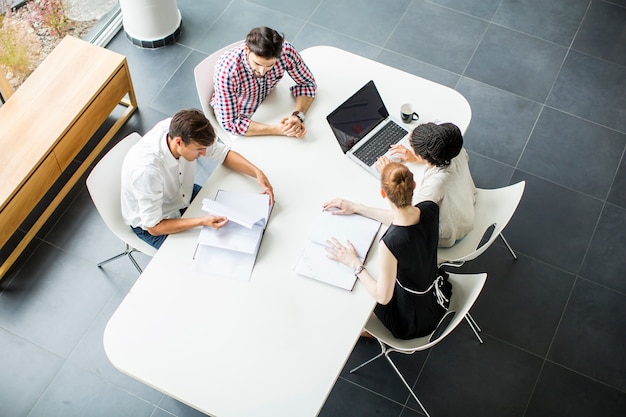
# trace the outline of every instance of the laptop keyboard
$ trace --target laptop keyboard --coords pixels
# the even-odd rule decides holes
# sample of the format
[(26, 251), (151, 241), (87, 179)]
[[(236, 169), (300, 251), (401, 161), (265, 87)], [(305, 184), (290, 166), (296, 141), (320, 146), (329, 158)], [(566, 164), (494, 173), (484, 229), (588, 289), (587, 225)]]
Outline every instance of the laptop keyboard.
[(396, 143), (406, 135), (409, 132), (393, 121), (388, 121), (387, 124), (374, 135), (362, 146), (353, 153), (357, 158), (369, 166), (373, 165), (379, 157), (383, 155), (388, 151), (390, 146)]

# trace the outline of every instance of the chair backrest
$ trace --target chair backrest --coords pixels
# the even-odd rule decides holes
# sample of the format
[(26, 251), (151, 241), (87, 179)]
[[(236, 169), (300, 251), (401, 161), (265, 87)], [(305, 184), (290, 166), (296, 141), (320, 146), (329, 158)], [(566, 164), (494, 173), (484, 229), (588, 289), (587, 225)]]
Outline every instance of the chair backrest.
[[(519, 204), (525, 188), (525, 180), (515, 184), (496, 189), (477, 189), (474, 228), (464, 238), (451, 247), (438, 249), (438, 258), (450, 262), (461, 262), (473, 260), (489, 248), (509, 222)], [(492, 227), (488, 240), (481, 244), (486, 232)]]
[(107, 226), (117, 237), (135, 249), (148, 255), (152, 256), (156, 253), (156, 249), (137, 237), (128, 225), (124, 222), (121, 211), (121, 169), (124, 158), (128, 151), (142, 137), (137, 133), (132, 133), (118, 143), (101, 158), (87, 178), (86, 183), (88, 191), (97, 210)]
[(373, 313), (365, 327), (365, 329), (372, 335), (393, 349), (400, 352), (409, 353), (425, 350), (433, 346), (442, 340), (460, 324), (478, 297), (486, 281), (487, 273), (469, 274), (461, 274), (449, 273), (449, 280), (452, 284), (452, 296), (447, 314), (455, 313), (446, 328), (441, 331), (438, 338), (431, 340), (431, 335), (408, 340), (397, 339), (391, 333)]
[(222, 129), (214, 114), (213, 110), (209, 104), (214, 91), (214, 82), (213, 80), (217, 59), (230, 49), (242, 44), (245, 40), (240, 40), (224, 47), (208, 56), (197, 65), (194, 69), (194, 75), (198, 96), (203, 112), (218, 132), (222, 132), (226, 138), (230, 138), (230, 135)]

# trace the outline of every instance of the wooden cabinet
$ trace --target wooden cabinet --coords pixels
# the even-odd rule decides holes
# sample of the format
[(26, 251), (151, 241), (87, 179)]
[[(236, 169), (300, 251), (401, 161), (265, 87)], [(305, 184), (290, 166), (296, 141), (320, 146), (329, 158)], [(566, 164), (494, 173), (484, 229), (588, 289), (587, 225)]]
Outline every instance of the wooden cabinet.
[(53, 198), (16, 246), (1, 260), (0, 275), (1, 279), (75, 184), (137, 107), (136, 99), (127, 62), (124, 56), (69, 36), (62, 41), (0, 109), (0, 241), (0, 247), (4, 247), (52, 185), (56, 183), (67, 168), (116, 108), (121, 105), (124, 109), (121, 115), (97, 142)]

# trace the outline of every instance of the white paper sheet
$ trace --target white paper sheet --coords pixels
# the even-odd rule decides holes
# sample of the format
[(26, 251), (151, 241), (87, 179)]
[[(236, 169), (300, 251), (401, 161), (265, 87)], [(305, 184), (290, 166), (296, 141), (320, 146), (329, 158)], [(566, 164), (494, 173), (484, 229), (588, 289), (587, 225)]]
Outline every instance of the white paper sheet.
[(257, 222), (264, 225), (268, 219), (271, 208), (269, 204), (269, 195), (243, 192), (236, 192), (219, 190), (214, 201), (208, 198), (203, 199), (203, 210), (211, 214), (221, 216), (226, 216), (231, 221), (250, 228)]
[(222, 215), (228, 217), (228, 223), (220, 229), (205, 227), (201, 229), (193, 259), (192, 267), (193, 271), (209, 273), (213, 276), (218, 276), (243, 281), (249, 281), (263, 234), (271, 209), (268, 195), (245, 192), (238, 192), (219, 190), (216, 196), (216, 200), (203, 199), (203, 210), (215, 215)]
[(313, 227), (310, 238), (302, 252), (294, 269), (296, 273), (351, 291), (357, 281), (351, 268), (328, 258), (327, 241), (334, 237), (345, 245), (348, 240), (353, 244), (363, 262), (380, 226), (380, 222), (358, 215), (334, 215), (329, 211), (322, 211)]
[(263, 232), (263, 227), (259, 225), (254, 225), (251, 229), (231, 221), (229, 221), (222, 229), (216, 229), (208, 227), (202, 227), (199, 235), (198, 242), (201, 245), (211, 246), (229, 250), (247, 253), (254, 253), (260, 242)]
[(216, 277), (245, 282), (249, 282), (256, 258), (256, 253), (247, 253), (239, 252), (203, 245), (197, 245), (196, 251), (192, 264), (192, 271), (210, 274), (211, 277)]

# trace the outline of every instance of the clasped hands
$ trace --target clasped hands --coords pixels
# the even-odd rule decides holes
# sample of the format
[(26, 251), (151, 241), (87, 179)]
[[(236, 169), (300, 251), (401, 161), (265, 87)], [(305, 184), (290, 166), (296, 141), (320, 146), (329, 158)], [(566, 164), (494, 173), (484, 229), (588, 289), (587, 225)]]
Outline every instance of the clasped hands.
[(307, 132), (306, 128), (298, 116), (292, 115), (284, 118), (279, 122), (279, 127), (283, 135), (291, 137), (302, 138)]

